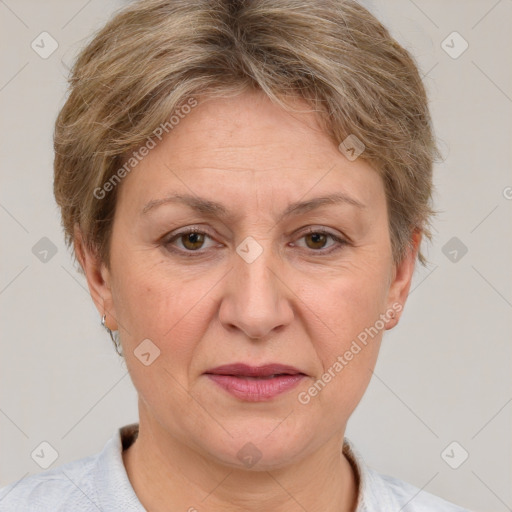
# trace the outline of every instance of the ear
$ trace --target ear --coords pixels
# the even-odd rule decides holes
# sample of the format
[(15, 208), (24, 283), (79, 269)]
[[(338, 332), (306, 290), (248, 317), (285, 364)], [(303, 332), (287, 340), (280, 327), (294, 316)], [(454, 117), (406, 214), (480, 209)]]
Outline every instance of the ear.
[(82, 232), (77, 224), (74, 229), (74, 247), (76, 256), (85, 274), (89, 290), (94, 303), (101, 317), (106, 314), (105, 325), (113, 331), (117, 330), (118, 328), (111, 290), (111, 275), (106, 265), (101, 259), (97, 253), (88, 247), (83, 238)]
[(386, 324), (386, 330), (391, 329), (397, 325), (409, 293), (416, 262), (417, 256), (421, 242), (423, 232), (419, 229), (415, 229), (411, 237), (412, 245), (400, 263), (394, 266), (393, 273), (388, 294), (388, 310), (395, 311), (395, 317), (390, 319)]

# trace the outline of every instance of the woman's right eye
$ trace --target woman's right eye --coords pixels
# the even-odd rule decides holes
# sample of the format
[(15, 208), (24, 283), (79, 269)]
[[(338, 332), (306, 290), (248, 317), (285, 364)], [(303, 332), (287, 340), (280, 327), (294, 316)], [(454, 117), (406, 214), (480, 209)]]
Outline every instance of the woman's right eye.
[[(206, 239), (211, 237), (206, 233), (197, 229), (189, 229), (177, 233), (164, 241), (164, 245), (171, 250), (180, 252), (187, 256), (192, 255), (197, 255), (193, 253), (203, 254), (204, 250), (200, 252), (197, 250), (202, 249)], [(177, 247), (173, 244), (177, 242), (182, 245)]]

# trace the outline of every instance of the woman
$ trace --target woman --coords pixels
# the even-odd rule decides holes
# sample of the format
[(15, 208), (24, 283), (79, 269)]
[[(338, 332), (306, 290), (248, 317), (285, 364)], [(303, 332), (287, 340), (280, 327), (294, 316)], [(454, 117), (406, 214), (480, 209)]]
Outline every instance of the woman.
[(129, 6), (105, 26), (79, 56), (72, 73), (70, 95), (55, 123), (55, 196), (61, 210), (65, 236), (84, 273), (101, 320), (126, 363), (139, 397), (139, 424), (122, 427), (101, 453), (25, 479), (2, 490), (1, 510), (148, 511), (174, 510), (373, 511), (463, 511), (459, 507), (366, 466), (344, 433), (350, 417), (368, 386), (383, 334), (397, 324), (405, 305), (417, 257), (424, 265), (421, 238), (430, 238), (432, 164), (437, 154), (424, 88), (413, 59), (369, 12), (353, 1), (251, 0), (145, 0)]

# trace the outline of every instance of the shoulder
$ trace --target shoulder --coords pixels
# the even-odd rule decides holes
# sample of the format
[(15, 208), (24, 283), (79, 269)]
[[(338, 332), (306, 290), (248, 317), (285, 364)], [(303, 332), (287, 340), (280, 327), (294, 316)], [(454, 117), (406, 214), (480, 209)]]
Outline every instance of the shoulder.
[(379, 492), (389, 500), (391, 508), (388, 510), (400, 510), (404, 512), (470, 512), (469, 510), (447, 501), (442, 498), (432, 494), (400, 479), (384, 474), (379, 473), (373, 469), (367, 467), (368, 475), (374, 488), (381, 490)]
[(118, 428), (100, 453), (71, 462), (41, 473), (29, 476), (0, 489), (0, 512), (97, 512), (101, 510), (113, 512), (143, 512), (144, 510), (133, 489), (126, 473), (122, 458), (122, 452), (134, 439), (137, 433), (138, 424), (133, 424)]
[(21, 510), (28, 512), (37, 511), (56, 511), (73, 510), (78, 512), (92, 510), (97, 510), (96, 506), (97, 498), (92, 480), (93, 480), (94, 470), (99, 455), (96, 455), (77, 460), (63, 465), (57, 468), (23, 478), (5, 487), (0, 490), (0, 512), (13, 512)]
[(345, 438), (343, 445), (343, 452), (353, 467), (358, 477), (359, 483), (359, 490), (358, 503), (356, 512), (395, 512), (399, 510), (403, 512), (470, 512), (469, 510), (458, 506), (400, 479), (381, 473), (366, 465), (364, 459), (349, 439)]

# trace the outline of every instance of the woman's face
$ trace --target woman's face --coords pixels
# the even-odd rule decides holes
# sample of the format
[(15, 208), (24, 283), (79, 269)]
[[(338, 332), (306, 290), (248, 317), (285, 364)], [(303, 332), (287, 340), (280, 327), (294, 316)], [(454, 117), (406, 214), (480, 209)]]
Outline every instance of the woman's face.
[[(89, 283), (102, 299), (96, 303), (101, 314), (106, 310), (108, 327), (119, 330), (128, 369), (138, 392), (141, 424), (211, 459), (232, 465), (247, 464), (247, 455), (258, 461), (260, 468), (274, 468), (299, 460), (329, 442), (343, 437), (347, 421), (365, 391), (374, 368), (383, 331), (396, 323), (389, 311), (399, 311), (406, 298), (413, 269), (415, 252), (396, 268), (392, 262), (385, 192), (381, 176), (360, 158), (350, 162), (320, 128), (313, 113), (291, 115), (271, 103), (263, 94), (251, 92), (237, 97), (200, 102), (121, 182), (111, 241), (111, 271), (101, 264), (97, 283), (87, 267)], [(296, 377), (247, 377), (247, 368), (225, 370), (215, 377), (209, 373), (217, 367), (239, 363), (253, 367), (277, 364), (295, 368)], [(347, 200), (326, 202), (317, 200), (336, 194)], [(309, 109), (299, 101), (295, 105)]]

